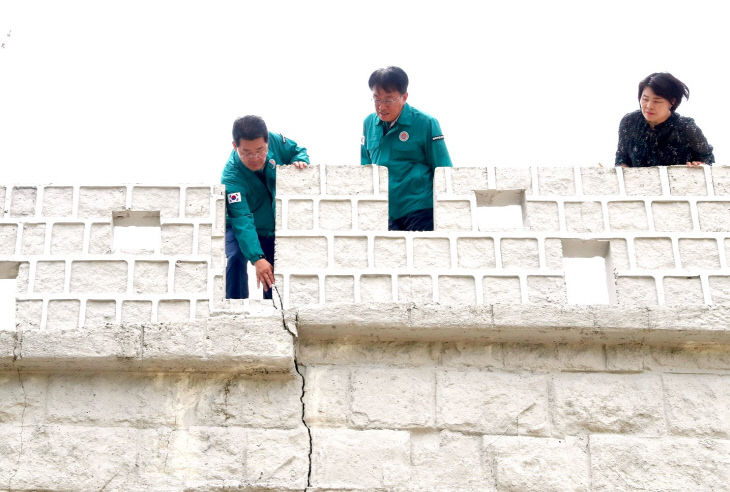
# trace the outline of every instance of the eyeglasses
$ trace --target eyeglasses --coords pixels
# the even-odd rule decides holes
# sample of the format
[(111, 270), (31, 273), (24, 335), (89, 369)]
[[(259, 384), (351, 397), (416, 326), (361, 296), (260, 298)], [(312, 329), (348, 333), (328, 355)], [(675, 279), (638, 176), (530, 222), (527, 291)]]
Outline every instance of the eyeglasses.
[(399, 97), (395, 99), (390, 98), (386, 99), (379, 99), (375, 97), (372, 97), (372, 101), (373, 101), (375, 105), (381, 105), (388, 106), (392, 105), (397, 102), (399, 102), (401, 98)]
[(257, 151), (241, 151), (237, 149), (239, 156), (246, 159), (251, 158), (264, 156), (266, 155), (268, 150), (266, 146), (265, 148), (262, 149)]

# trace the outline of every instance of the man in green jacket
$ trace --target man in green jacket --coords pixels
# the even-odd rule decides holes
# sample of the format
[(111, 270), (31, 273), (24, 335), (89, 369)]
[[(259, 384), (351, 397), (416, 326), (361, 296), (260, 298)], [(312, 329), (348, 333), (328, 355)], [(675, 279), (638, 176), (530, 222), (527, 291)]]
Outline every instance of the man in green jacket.
[(256, 268), (257, 286), (264, 285), (264, 299), (271, 299), (271, 287), (274, 283), (274, 250), (276, 175), (276, 165), (291, 164), (300, 169), (305, 168), (310, 162), (305, 148), (299, 146), (293, 141), (279, 134), (269, 132), (262, 118), (249, 115), (236, 120), (233, 125), (233, 149), (223, 171), (221, 181), (226, 187), (226, 298), (247, 299), (249, 295), (246, 265), (249, 260)]
[(439, 123), (435, 118), (412, 107), (407, 102), (408, 75), (400, 68), (392, 66), (372, 72), (368, 84), (372, 92), (376, 111), (365, 118), (361, 146), (361, 164), (378, 164), (388, 168), (389, 201), (389, 230), (406, 231), (432, 231), (434, 227), (433, 212), (433, 180), (435, 167), (452, 167), (451, 161)]

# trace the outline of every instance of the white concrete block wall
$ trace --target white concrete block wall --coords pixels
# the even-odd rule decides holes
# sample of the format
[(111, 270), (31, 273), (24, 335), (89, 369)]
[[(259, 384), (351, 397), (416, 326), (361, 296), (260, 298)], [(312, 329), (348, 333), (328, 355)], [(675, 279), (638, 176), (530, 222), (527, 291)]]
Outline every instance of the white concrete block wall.
[[(730, 239), (730, 173), (726, 167), (601, 168), (597, 167), (534, 168), (471, 167), (437, 168), (435, 176), (435, 232), (387, 232), (387, 169), (375, 166), (315, 166), (301, 174), (290, 168), (280, 171), (277, 197), (281, 209), (277, 221), (277, 273), (283, 280), (280, 290), (286, 306), (295, 306), (295, 300), (320, 303), (374, 300), (409, 302), (413, 299), (413, 279), (418, 278), (418, 298), (426, 302), (479, 304), (501, 302), (567, 302), (560, 242), (567, 239), (609, 241), (610, 249), (607, 257), (615, 275), (616, 303), (672, 304), (681, 283), (691, 291), (684, 302), (707, 304), (725, 302), (724, 278), (730, 276), (727, 252)], [(524, 189), (523, 227), (480, 231), (475, 190)], [(336, 285), (348, 286), (342, 296), (335, 294)], [(498, 286), (506, 282), (511, 286), (505, 291)], [(639, 285), (650, 292), (635, 292)]]
[[(3, 210), (0, 216), (0, 261), (21, 263), (17, 283), (16, 322), (25, 325), (52, 328), (72, 328), (95, 323), (142, 323), (156, 321), (182, 321), (209, 316), (212, 307), (223, 305), (223, 296), (214, 279), (222, 277), (225, 268), (223, 188), (219, 186), (150, 186), (134, 185), (112, 186), (33, 186), (1, 186)], [(160, 212), (160, 247), (155, 251), (127, 253), (114, 250), (112, 213), (126, 210)]]

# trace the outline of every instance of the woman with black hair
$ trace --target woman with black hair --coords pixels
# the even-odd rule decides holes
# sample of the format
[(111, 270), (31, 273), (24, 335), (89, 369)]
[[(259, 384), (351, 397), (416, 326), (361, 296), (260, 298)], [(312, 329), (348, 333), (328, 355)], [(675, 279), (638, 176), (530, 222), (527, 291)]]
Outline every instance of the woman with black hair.
[(639, 83), (638, 94), (640, 109), (624, 116), (620, 122), (618, 147), (615, 162), (616, 166), (631, 167), (641, 167), (684, 164), (690, 166), (714, 163), (713, 149), (692, 118), (683, 117), (675, 112), (683, 97), (689, 98), (689, 88), (670, 73), (653, 73)]

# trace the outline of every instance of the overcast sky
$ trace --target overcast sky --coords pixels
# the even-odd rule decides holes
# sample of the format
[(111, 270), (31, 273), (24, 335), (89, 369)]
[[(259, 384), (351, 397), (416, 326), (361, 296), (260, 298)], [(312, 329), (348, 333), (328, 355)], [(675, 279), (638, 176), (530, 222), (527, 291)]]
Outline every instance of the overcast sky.
[(231, 147), (231, 124), (235, 118), (249, 113), (263, 116), (272, 131), (280, 132), (308, 148), (314, 164), (358, 164), (362, 119), (373, 110), (367, 80), (373, 69), (392, 64), (402, 66), (410, 76), (409, 103), (439, 118), (454, 165), (612, 165), (620, 116), (637, 108), (636, 89), (639, 80), (653, 71), (670, 71), (690, 86), (691, 98), (677, 112), (695, 119), (711, 143), (720, 164), (730, 161), (726, 143), (729, 128), (727, 15), (718, 2), (660, 1), (602, 2), (584, 1), (438, 2), (200, 1), (41, 2), (0, 0), (0, 35), (6, 46), (0, 50), (0, 179), (1, 183), (217, 182)]

